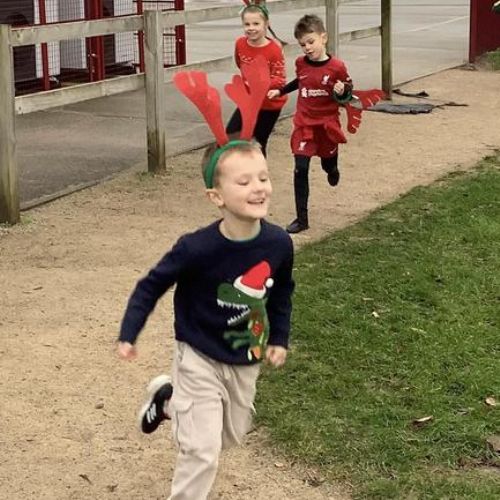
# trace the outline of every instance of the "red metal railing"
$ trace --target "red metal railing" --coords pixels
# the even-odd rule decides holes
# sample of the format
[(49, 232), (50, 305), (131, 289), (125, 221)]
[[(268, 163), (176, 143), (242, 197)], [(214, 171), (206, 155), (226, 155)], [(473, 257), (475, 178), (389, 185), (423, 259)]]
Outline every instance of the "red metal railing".
[[(129, 32), (57, 42), (42, 43), (36, 46), (14, 48), (16, 94), (34, 92), (84, 82), (93, 82), (119, 75), (144, 72), (144, 36), (142, 32)], [(0, 22), (21, 26), (39, 25), (72, 21), (97, 19), (140, 14), (149, 9), (160, 10), (184, 10), (184, 0), (0, 0)], [(179, 26), (164, 31), (164, 63), (166, 67), (186, 63), (185, 31), (184, 26)]]

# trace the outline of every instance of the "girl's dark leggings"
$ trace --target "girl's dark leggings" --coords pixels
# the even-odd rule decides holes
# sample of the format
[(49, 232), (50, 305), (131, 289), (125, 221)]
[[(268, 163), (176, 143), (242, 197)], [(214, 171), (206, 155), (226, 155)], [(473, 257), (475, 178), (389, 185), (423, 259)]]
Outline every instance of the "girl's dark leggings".
[[(267, 156), (267, 143), (282, 110), (260, 110), (254, 130), (254, 136), (256, 140), (261, 146), (264, 156)], [(241, 115), (239, 109), (236, 109), (230, 119), (226, 127), (226, 133), (233, 134), (241, 131), (242, 126)]]

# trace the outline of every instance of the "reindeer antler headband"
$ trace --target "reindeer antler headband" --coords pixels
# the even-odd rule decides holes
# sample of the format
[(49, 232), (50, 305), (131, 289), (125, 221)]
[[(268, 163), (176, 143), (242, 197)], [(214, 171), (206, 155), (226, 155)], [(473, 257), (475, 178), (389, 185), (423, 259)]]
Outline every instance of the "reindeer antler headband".
[(269, 20), (269, 12), (265, 4), (266, 3), (260, 3), (259, 0), (243, 0), (245, 7), (242, 8), (241, 13), (244, 13), (247, 8), (250, 7), (256, 7), (261, 11), (264, 16), (266, 20)]
[(268, 66), (264, 57), (258, 55), (250, 64), (242, 66), (243, 77), (239, 75), (234, 75), (231, 82), (225, 85), (224, 89), (229, 98), (236, 104), (240, 111), (242, 118), (242, 127), (239, 140), (229, 140), (222, 121), (221, 104), (219, 92), (208, 84), (207, 73), (198, 71), (180, 72), (173, 77), (174, 83), (180, 92), (184, 94), (197, 108), (205, 119), (215, 138), (218, 147), (210, 159), (205, 171), (204, 180), (207, 188), (213, 188), (213, 180), (219, 158), (225, 151), (245, 143), (249, 143), (253, 136), (255, 125), (260, 108), (270, 86), (270, 78)]

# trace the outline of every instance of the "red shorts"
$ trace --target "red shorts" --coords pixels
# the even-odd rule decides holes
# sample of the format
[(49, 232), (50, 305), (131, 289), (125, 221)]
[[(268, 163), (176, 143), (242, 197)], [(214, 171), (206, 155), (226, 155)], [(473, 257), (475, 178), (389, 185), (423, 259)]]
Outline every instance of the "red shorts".
[(338, 153), (338, 143), (332, 140), (323, 126), (316, 126), (312, 127), (305, 127), (295, 128), (291, 137), (291, 148), (294, 155), (300, 155), (308, 157), (317, 156), (323, 158), (330, 158), (334, 156)]

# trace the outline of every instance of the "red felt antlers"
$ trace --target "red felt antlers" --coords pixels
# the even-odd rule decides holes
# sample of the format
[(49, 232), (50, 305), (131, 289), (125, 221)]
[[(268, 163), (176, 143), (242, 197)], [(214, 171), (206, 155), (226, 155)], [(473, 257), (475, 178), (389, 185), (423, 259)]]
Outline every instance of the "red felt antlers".
[(385, 94), (382, 90), (376, 89), (361, 91), (354, 91), (353, 94), (357, 98), (361, 104), (361, 108), (355, 107), (348, 103), (344, 106), (347, 114), (347, 129), (352, 134), (356, 133), (361, 123), (362, 111), (375, 104), (385, 97)]
[[(240, 110), (242, 118), (242, 130), (239, 138), (249, 141), (253, 136), (254, 128), (260, 108), (270, 86), (270, 76), (267, 62), (263, 56), (257, 56), (250, 64), (243, 67), (243, 78), (239, 75), (233, 76), (232, 82), (225, 85), (226, 94), (233, 100)], [(215, 137), (217, 143), (220, 147), (229, 141), (223, 125), (220, 98), (218, 90), (208, 84), (206, 73), (194, 71), (177, 73), (172, 80), (180, 92), (184, 94), (198, 109), (206, 121)]]
[(226, 84), (224, 88), (227, 95), (236, 104), (240, 111), (242, 116), (242, 130), (240, 135), (240, 139), (249, 140), (252, 138), (255, 125), (260, 108), (270, 86), (270, 75), (266, 60), (263, 56), (257, 56), (251, 64), (242, 66), (243, 79), (240, 75), (234, 75), (231, 83)]
[(228, 137), (225, 131), (222, 119), (220, 98), (218, 90), (208, 84), (206, 73), (197, 71), (191, 71), (189, 72), (180, 72), (174, 75), (173, 81), (177, 88), (182, 93), (197, 107), (209, 126), (216, 140), (217, 144), (222, 145), (228, 142)]

